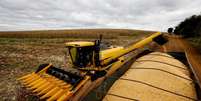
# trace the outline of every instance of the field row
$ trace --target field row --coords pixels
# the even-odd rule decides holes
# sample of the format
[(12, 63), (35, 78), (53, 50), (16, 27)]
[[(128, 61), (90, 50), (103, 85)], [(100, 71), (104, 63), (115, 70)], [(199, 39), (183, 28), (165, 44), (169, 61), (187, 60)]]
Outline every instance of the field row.
[(98, 38), (100, 35), (101, 34), (105, 37), (103, 38), (107, 38), (111, 39), (116, 38), (120, 36), (134, 36), (138, 34), (143, 34), (152, 33), (154, 32), (148, 31), (135, 30), (121, 29), (78, 29), (80, 30), (76, 29), (78, 30), (52, 30), (34, 31), (9, 31), (0, 32), (0, 37), (3, 38)]

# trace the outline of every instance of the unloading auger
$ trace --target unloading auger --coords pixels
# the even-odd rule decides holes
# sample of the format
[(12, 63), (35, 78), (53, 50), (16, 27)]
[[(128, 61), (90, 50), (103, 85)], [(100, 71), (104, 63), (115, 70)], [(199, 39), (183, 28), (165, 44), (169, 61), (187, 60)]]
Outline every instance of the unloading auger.
[(69, 52), (73, 66), (65, 71), (59, 68), (54, 67), (52, 64), (44, 64), (40, 65), (36, 71), (27, 75), (24, 76), (18, 79), (27, 89), (39, 96), (40, 96), (40, 99), (45, 99), (49, 101), (53, 101), (55, 100), (59, 101), (74, 100), (78, 100), (91, 90), (91, 89), (86, 88), (89, 87), (94, 88), (95, 82), (105, 76), (107, 76), (113, 73), (125, 63), (126, 58), (124, 58), (125, 55), (135, 50), (144, 46), (153, 41), (154, 41), (161, 45), (165, 43), (167, 41), (160, 32), (157, 32), (146, 38), (132, 45), (127, 48), (119, 47), (109, 49), (100, 51), (100, 47), (101, 39), (94, 41), (96, 42), (69, 42), (65, 44), (69, 51)]

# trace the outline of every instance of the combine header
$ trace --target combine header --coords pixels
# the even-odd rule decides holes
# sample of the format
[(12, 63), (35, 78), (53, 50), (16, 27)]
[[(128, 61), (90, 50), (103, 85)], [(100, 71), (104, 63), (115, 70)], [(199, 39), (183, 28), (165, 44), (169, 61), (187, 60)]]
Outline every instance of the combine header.
[(105, 80), (102, 78), (109, 76), (115, 72), (118, 69), (126, 62), (127, 58), (125, 58), (125, 55), (135, 50), (144, 46), (153, 41), (154, 41), (160, 44), (160, 45), (165, 43), (167, 41), (160, 32), (158, 32), (132, 45), (127, 48), (120, 47), (108, 49), (106, 50), (100, 51), (100, 47), (101, 39), (94, 42), (72, 42), (66, 43), (66, 47), (68, 48), (71, 59), (71, 60), (73, 64), (72, 68), (67, 68), (67, 71), (54, 67), (52, 64), (44, 64), (40, 65), (36, 71), (32, 73), (19, 78), (20, 82), (29, 90), (30, 90), (34, 93), (40, 97), (40, 99), (45, 99), (49, 101), (58, 100), (56, 101), (76, 100), (80, 100), (91, 90), (99, 85), (97, 81)]

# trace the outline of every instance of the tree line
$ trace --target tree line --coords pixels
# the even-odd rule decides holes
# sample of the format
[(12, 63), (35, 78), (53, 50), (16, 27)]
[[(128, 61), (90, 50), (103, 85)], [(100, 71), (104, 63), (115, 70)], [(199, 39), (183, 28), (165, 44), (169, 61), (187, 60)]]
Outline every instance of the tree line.
[(170, 33), (172, 32), (177, 35), (181, 35), (185, 37), (196, 37), (201, 36), (201, 15), (192, 15), (191, 17), (187, 18), (183, 21), (178, 24), (173, 30), (173, 28), (169, 28), (168, 31)]

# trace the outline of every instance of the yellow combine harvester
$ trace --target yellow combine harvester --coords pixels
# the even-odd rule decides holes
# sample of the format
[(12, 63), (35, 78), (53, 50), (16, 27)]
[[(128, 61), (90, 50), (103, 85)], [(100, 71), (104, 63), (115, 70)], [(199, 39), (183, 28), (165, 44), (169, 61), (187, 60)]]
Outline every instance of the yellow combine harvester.
[(71, 58), (73, 65), (73, 69), (65, 71), (61, 69), (55, 67), (51, 64), (44, 64), (39, 66), (38, 70), (36, 70), (36, 72), (31, 73), (20, 78), (19, 79), (22, 84), (29, 90), (30, 90), (37, 95), (40, 96), (41, 99), (45, 99), (49, 101), (55, 100), (59, 101), (74, 100), (79, 100), (85, 96), (91, 90), (96, 87), (100, 84), (101, 80), (105, 80), (103, 78), (112, 74), (118, 69), (126, 62), (127, 58), (124, 58), (125, 55), (137, 49), (142, 47), (151, 42), (154, 41), (160, 44), (164, 44), (167, 40), (164, 39), (162, 34), (159, 32), (157, 32), (148, 37), (141, 41), (128, 47), (128, 48), (119, 47), (100, 51), (100, 47), (101, 39), (94, 42), (72, 42), (66, 43), (66, 47), (68, 48)]

